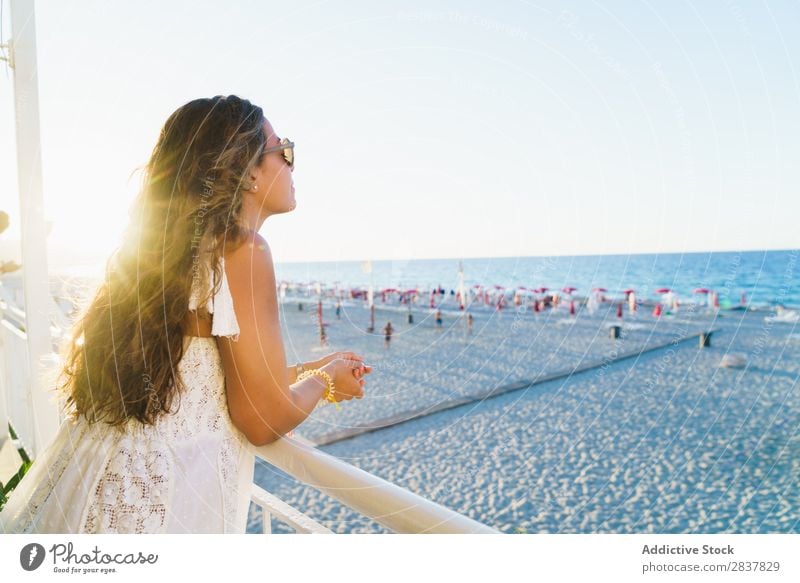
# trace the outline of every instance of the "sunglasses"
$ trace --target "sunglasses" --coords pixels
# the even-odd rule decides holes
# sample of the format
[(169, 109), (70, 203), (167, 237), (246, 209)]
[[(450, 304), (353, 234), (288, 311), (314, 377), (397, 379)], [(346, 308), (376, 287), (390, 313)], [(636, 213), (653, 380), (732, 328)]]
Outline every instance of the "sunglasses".
[(261, 154), (265, 154), (282, 150), (283, 156), (291, 170), (294, 166), (294, 148), (295, 144), (287, 138), (282, 138), (279, 145), (264, 149)]

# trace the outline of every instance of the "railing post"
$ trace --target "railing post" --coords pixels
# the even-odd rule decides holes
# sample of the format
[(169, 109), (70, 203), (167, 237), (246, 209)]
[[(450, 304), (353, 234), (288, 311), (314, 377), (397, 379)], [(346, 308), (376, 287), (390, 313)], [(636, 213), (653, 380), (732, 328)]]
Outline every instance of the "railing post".
[(11, 62), (13, 67), (19, 195), (20, 199), (22, 263), (28, 348), (28, 377), (34, 413), (34, 443), (24, 445), (31, 448), (34, 458), (57, 431), (60, 422), (57, 405), (51, 402), (42, 378), (42, 360), (53, 351), (49, 327), (49, 286), (46, 250), (46, 232), (43, 209), (42, 178), (38, 91), (38, 76), (34, 5), (34, 0), (11, 0)]

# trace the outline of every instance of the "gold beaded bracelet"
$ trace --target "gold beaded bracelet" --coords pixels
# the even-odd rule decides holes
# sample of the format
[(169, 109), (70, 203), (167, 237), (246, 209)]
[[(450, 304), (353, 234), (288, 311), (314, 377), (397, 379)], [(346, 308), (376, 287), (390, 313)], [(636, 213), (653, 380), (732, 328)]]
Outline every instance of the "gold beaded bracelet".
[(335, 385), (330, 375), (326, 372), (320, 369), (307, 369), (297, 377), (297, 381), (300, 381), (311, 376), (316, 375), (321, 376), (325, 381), (327, 385), (326, 391), (322, 398), (323, 402), (330, 402), (335, 404), (337, 410), (340, 410), (340, 406), (339, 402), (335, 400)]

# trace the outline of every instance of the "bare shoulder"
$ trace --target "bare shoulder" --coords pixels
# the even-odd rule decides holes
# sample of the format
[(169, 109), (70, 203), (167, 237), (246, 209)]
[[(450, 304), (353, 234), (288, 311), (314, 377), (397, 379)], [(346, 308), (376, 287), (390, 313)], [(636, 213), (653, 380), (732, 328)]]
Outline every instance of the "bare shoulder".
[(226, 271), (228, 278), (244, 282), (267, 277), (274, 277), (274, 268), (271, 250), (266, 239), (256, 232), (250, 231), (246, 238), (238, 247), (226, 248), (224, 255), (225, 259)]

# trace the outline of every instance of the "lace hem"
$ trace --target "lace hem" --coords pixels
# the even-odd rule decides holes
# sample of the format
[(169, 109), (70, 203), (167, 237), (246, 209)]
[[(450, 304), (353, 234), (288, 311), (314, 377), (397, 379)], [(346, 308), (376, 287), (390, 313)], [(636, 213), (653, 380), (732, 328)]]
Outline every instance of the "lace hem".
[(165, 529), (167, 516), (167, 502), (172, 496), (172, 482), (170, 478), (174, 465), (171, 461), (168, 448), (152, 440), (145, 441), (145, 446), (140, 448), (133, 437), (124, 434), (113, 444), (104, 466), (91, 491), (91, 500), (81, 521), (80, 533), (160, 533)]

